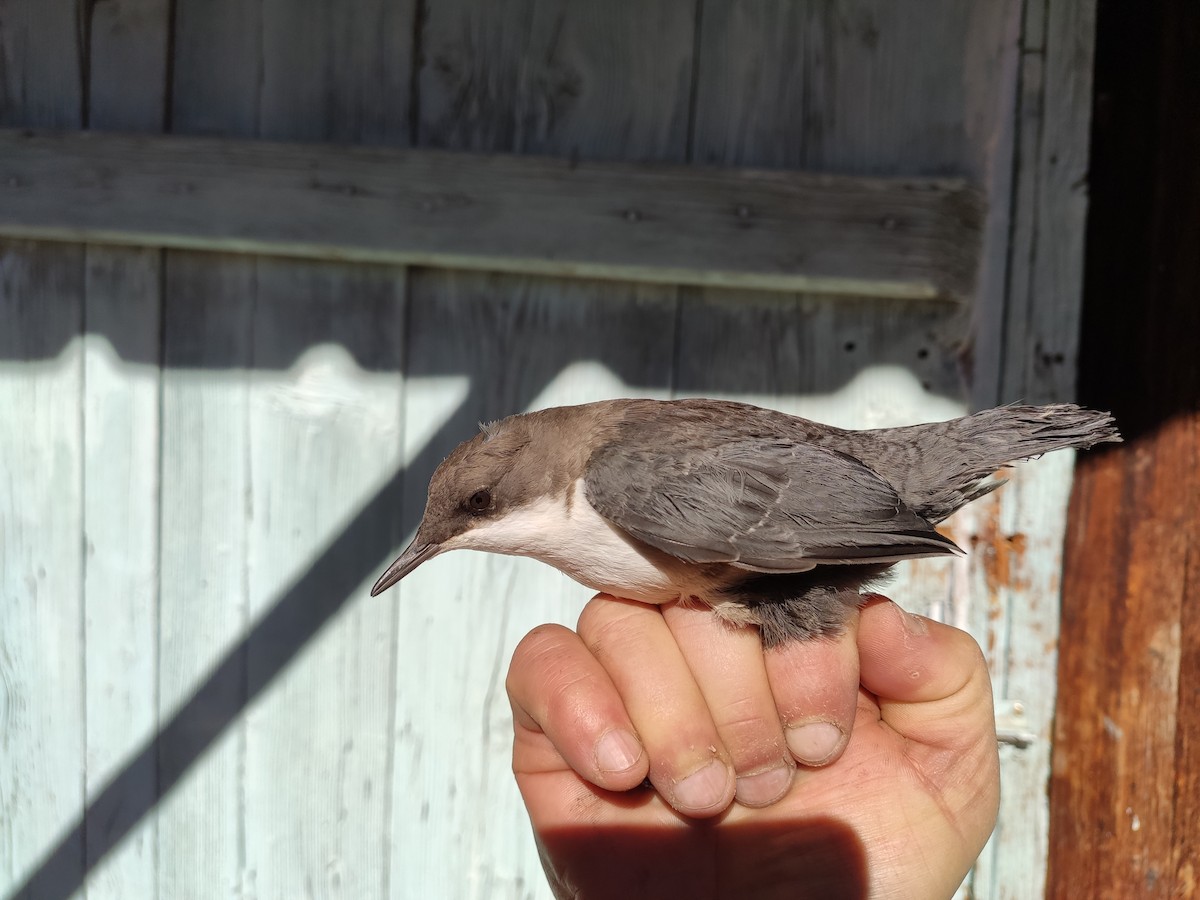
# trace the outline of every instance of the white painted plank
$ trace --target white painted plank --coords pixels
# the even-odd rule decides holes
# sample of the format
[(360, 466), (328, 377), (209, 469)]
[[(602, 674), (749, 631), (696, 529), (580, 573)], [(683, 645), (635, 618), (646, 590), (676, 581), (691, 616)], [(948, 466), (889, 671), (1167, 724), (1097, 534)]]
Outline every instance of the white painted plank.
[[(85, 831), (88, 899), (157, 896), (155, 816), (159, 776), (156, 765), (137, 766), (131, 761), (154, 739), (158, 723), (159, 552), (161, 253), (156, 250), (91, 246), (86, 248), (86, 278), (83, 411), (84, 433), (85, 644), (86, 736), (85, 778), (89, 808)], [(156, 132), (162, 129), (166, 108), (169, 3), (164, 0), (130, 0), (120, 4), (92, 4), (82, 25), (88, 45), (88, 121), (89, 127)], [(107, 798), (104, 792), (113, 779), (120, 779), (119, 795)]]
[(657, 282), (879, 295), (914, 299), (961, 298), (971, 289), (978, 251), (979, 201), (963, 182), (951, 179), (871, 179), (781, 171), (737, 171), (703, 167), (575, 162), (540, 158), (188, 138), (10, 132), (0, 136), (0, 235), (258, 253)]
[[(82, 435), (79, 409), (82, 371), (78, 339), (82, 317), (82, 248), (45, 246), (21, 241), (0, 241), (0, 895), (11, 896), (24, 884), (35, 890), (68, 892), (82, 882), (84, 725), (82, 617)], [(26, 0), (8, 0), (0, 16), (0, 127), (79, 128), (82, 109), (74, 6)]]
[[(245, 824), (245, 710), (249, 676), (244, 639), (250, 621), (247, 546), (250, 481), (248, 450), (249, 381), (246, 370), (251, 364), (256, 270), (254, 258), (172, 252), (164, 254), (160, 633), (160, 721), (172, 730), (160, 737), (158, 767), (164, 794), (157, 809), (157, 877), (159, 898), (206, 895), (255, 896), (257, 872), (247, 864)], [(175, 1), (173, 11), (170, 131), (183, 133), (256, 135), (260, 106), (256, 85), (261, 66), (261, 8), (258, 3)]]
[(199, 686), (210, 683), (202, 704), (192, 704), (159, 750), (159, 779), (168, 792), (158, 805), (158, 893), (160, 897), (254, 894), (254, 872), (245, 868), (244, 802), (245, 733), (237, 714), (244, 707), (248, 673), (241, 641), (248, 624), (248, 563), (246, 547), (250, 493), (247, 435), (249, 408), (246, 368), (251, 362), (251, 327), (255, 289), (253, 260), (177, 253), (166, 259), (165, 284), (162, 408), (161, 552), (159, 720), (165, 723), (190, 702)]
[[(88, 802), (92, 803), (142, 746), (153, 739), (157, 725), (159, 521), (159, 421), (160, 255), (159, 251), (88, 247), (86, 281), (87, 334), (83, 354), (84, 489), (86, 692), (87, 741), (85, 767)], [(113, 851), (89, 876), (88, 897), (155, 897), (153, 816), (146, 818), (128, 838), (122, 834), (128, 811), (152, 809), (157, 792), (157, 772), (151, 767), (133, 772), (123, 782), (125, 794), (117, 806), (88, 817), (86, 836), (89, 869), (106, 853)]]
[[(395, 607), (367, 599), (375, 555), (333, 549), (346, 530), (389, 533), (387, 506), (370, 502), (393, 478), (400, 461), (405, 270), (334, 262), (263, 258), (257, 261), (248, 446), (252, 511), (247, 528), (251, 618), (272, 623), (266, 631), (248, 636), (247, 657), (252, 704), (246, 714), (246, 804), (243, 823), (247, 862), (261, 896), (371, 897), (388, 895)], [(267, 0), (261, 7), (258, 72), (247, 71), (242, 90), (258, 96), (257, 135), (270, 139), (404, 143), (409, 129), (413, 2), (316, 0)]]
[[(364, 597), (375, 559), (329, 546), (348, 527), (389, 531), (385, 507), (375, 502), (377, 524), (358, 512), (391, 479), (398, 464), (404, 274), (398, 270), (324, 262), (254, 259), (249, 316), (240, 325), (253, 373), (223, 385), (236, 398), (243, 389), (247, 423), (226, 452), (244, 458), (246, 506), (232, 509), (243, 532), (248, 631), (236, 651), (245, 662), (245, 696), (234, 707), (243, 802), (236, 809), (207, 810), (235, 840), (244, 890), (260, 896), (387, 896), (394, 610), (384, 603), (345, 604), (350, 591)], [(180, 52), (175, 84), (176, 131), (387, 143), (407, 136), (412, 4), (379, 2), (339, 3), (180, 3)], [(204, 277), (219, 280), (242, 264), (209, 257)], [(192, 477), (211, 478), (208, 466), (222, 466), (221, 457), (198, 462)], [(238, 60), (214, 79), (209, 72), (232, 52)], [(191, 891), (206, 891), (210, 882), (195, 872)], [(221, 372), (208, 374), (220, 386)]]
[[(259, 260), (254, 308), (252, 374), (248, 399), (249, 514), (247, 548), (250, 613), (254, 620), (266, 614), (401, 466), (402, 359), (405, 281), (403, 270), (287, 260)], [(375, 602), (366, 596), (374, 576), (371, 564), (345, 553), (311, 590), (328, 594), (341, 586), (350, 598), (323, 629), (308, 638), (303, 650), (256, 699), (246, 717), (245, 821), (246, 858), (261, 897), (387, 897), (393, 671), (395, 607), (390, 598)], [(249, 684), (256, 685), (275, 674), (264, 662), (278, 654), (252, 638), (247, 648)], [(344, 597), (323, 596), (308, 603), (336, 607)], [(387, 529), (387, 522), (359, 522), (354, 527)], [(295, 630), (303, 628), (303, 616), (293, 616)]]
[[(534, 626), (552, 620), (572, 627), (590, 591), (534, 561), (466, 553), (431, 562), (406, 579), (398, 589), (399, 634), (391, 887), (396, 896), (444, 896), (484, 898), (548, 896), (529, 826), (510, 771), (512, 722), (503, 682), (514, 645)], [(424, 273), (413, 281), (407, 415), (412, 436), (423, 417), (435, 415), (452, 423), (421, 455), (425, 465), (411, 469), (404, 479), (408, 528), (415, 528), (431, 468), (454, 444), (475, 432), (477, 422), (532, 408), (628, 395), (664, 396), (669, 381), (676, 309), (673, 290), (650, 286), (620, 286), (456, 273)], [(471, 376), (470, 394), (455, 408), (452, 403), (460, 394), (433, 393), (436, 378), (463, 374)]]
[(82, 374), (78, 333), (81, 316), (81, 251), (75, 249), (14, 243), (0, 245), (0, 580), (0, 890), (6, 897), (40, 867), (44, 856), (67, 834), (66, 850), (40, 884), (74, 887), (82, 880), (83, 834), (75, 830), (82, 813), (83, 701), (81, 582), (82, 454), (79, 403)]

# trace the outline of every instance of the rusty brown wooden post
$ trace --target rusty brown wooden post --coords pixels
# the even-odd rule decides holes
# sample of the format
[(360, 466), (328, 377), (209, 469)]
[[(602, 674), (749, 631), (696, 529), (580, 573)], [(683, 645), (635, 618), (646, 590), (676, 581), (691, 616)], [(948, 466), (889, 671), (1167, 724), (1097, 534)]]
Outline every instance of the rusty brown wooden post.
[(1081, 399), (1112, 408), (1128, 439), (1124, 446), (1080, 457), (1072, 500), (1065, 558), (1058, 701), (1053, 760), (1048, 896), (1054, 898), (1200, 898), (1200, 166), (1200, 7), (1192, 0), (1130, 5), (1114, 0), (1099, 3), (1089, 225), (1080, 380)]

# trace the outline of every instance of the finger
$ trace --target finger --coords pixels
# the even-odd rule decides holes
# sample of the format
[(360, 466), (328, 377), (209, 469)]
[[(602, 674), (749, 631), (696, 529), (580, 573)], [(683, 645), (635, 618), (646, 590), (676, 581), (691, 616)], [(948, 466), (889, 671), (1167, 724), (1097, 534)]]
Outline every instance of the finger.
[(791, 785), (794, 765), (787, 747), (765, 667), (761, 642), (756, 629), (732, 626), (720, 620), (711, 610), (682, 607), (677, 603), (663, 608), (662, 613), (700, 689), (721, 739), (729, 753), (736, 776), (735, 798), (745, 806), (762, 807), (779, 800)]
[(513, 767), (518, 774), (540, 773), (570, 767), (581, 777), (602, 788), (615, 791), (628, 790), (643, 781), (648, 770), (648, 758), (636, 736), (635, 729), (608, 674), (575, 633), (558, 625), (545, 625), (531, 631), (515, 649), (506, 684), (513, 711), (515, 732)]
[(940, 785), (943, 804), (954, 811), (963, 833), (987, 833), (994, 825), (999, 800), (999, 762), (989, 675), (982, 652), (971, 637), (958, 629), (907, 613), (885, 598), (875, 598), (862, 608), (859, 641), (863, 688), (877, 696), (880, 724), (904, 738), (906, 759), (921, 772), (924, 783)]
[(692, 817), (708, 817), (723, 811), (733, 799), (734, 779), (727, 753), (700, 690), (658, 608), (602, 595), (586, 605), (578, 625), (580, 637), (608, 672), (650, 757), (649, 778), (657, 790), (677, 811)]
[(876, 596), (863, 607), (858, 637), (863, 687), (877, 696), (883, 720), (904, 736), (918, 738), (925, 744), (959, 744), (965, 735), (994, 729), (994, 714), (991, 699), (990, 680), (983, 654), (973, 638), (963, 631), (905, 611), (889, 600)]
[(766, 651), (765, 660), (769, 682), (784, 728), (787, 745), (797, 761), (808, 766), (826, 766), (840, 757), (850, 738), (858, 703), (859, 667), (857, 642), (858, 615), (856, 611), (841, 634), (800, 641), (788, 641)]

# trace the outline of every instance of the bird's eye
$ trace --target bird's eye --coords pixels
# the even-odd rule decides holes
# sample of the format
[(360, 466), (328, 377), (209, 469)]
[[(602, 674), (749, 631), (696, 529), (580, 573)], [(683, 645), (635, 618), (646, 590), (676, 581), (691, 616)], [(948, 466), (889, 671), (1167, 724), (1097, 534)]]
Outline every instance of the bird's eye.
[(473, 512), (481, 512), (487, 510), (492, 505), (492, 496), (488, 490), (480, 490), (472, 494), (467, 503), (469, 509)]

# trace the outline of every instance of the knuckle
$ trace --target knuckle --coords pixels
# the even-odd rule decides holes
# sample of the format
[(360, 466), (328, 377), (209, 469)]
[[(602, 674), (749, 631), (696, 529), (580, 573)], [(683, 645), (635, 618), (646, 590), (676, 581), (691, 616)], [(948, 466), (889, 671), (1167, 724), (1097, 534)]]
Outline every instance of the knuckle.
[(516, 683), (528, 674), (542, 677), (546, 671), (562, 666), (569, 657), (574, 636), (569, 630), (559, 625), (548, 624), (536, 627), (523, 637), (514, 651), (506, 682), (506, 686), (511, 694)]
[(582, 612), (578, 624), (578, 634), (588, 648), (599, 657), (611, 655), (632, 642), (639, 641), (644, 633), (644, 610), (616, 602), (599, 600), (589, 604)]

